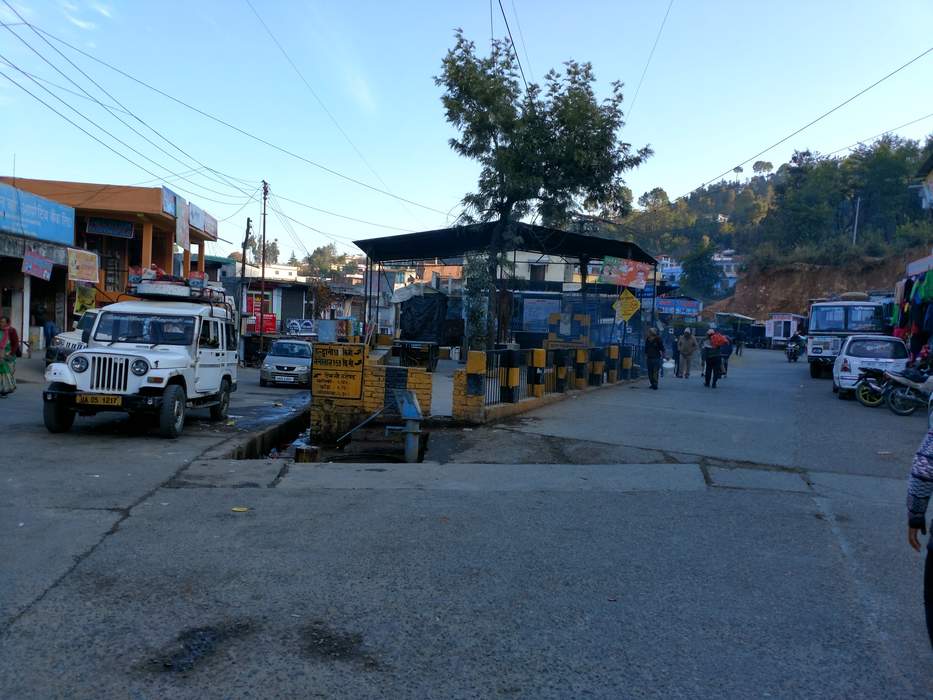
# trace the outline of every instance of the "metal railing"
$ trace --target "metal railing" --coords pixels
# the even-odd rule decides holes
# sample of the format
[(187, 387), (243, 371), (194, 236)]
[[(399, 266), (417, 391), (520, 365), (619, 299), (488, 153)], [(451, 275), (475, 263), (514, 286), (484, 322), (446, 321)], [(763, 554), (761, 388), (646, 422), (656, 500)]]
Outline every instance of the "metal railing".
[(501, 403), (501, 371), (506, 350), (492, 350), (486, 352), (485, 398), (483, 403), (487, 406), (494, 405)]

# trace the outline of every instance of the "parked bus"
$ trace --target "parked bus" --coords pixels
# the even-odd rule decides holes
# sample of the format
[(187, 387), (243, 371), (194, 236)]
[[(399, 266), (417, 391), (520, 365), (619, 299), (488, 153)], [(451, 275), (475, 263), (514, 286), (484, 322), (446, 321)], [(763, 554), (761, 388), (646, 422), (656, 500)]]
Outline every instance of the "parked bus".
[(868, 295), (846, 294), (843, 299), (814, 301), (810, 307), (807, 343), (807, 351), (811, 377), (816, 378), (820, 377), (825, 369), (831, 369), (846, 337), (855, 334), (885, 334), (884, 303), (870, 301)]

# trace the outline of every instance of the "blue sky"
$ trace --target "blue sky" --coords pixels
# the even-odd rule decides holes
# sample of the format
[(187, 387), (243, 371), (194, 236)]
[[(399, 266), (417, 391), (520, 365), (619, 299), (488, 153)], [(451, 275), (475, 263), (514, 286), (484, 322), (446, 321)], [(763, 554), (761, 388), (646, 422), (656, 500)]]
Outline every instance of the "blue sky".
[[(738, 0), (675, 0), (623, 138), (637, 146), (651, 144), (656, 155), (626, 178), (635, 195), (661, 185), (674, 198), (761, 150), (933, 45), (933, 3), (928, 0), (743, 2)], [(490, 17), (488, 0), (325, 3), (320, 1), (253, 0), (256, 7), (335, 119), (392, 192), (443, 211), (451, 210), (475, 182), (476, 166), (452, 154), (434, 76), (458, 26), (480, 45), (488, 45)], [(244, 0), (165, 0), (157, 3), (103, 0), (14, 0), (27, 20), (173, 95), (326, 166), (381, 188), (378, 180), (279, 53)], [(220, 219), (233, 215), (264, 177), (276, 194), (353, 217), (410, 230), (440, 227), (446, 217), (348, 183), (212, 123), (61, 46), (64, 52), (127, 107), (204, 164), (243, 179), (237, 189), (189, 174), (196, 184), (165, 176), (168, 187), (198, 191), (189, 198)], [(502, 0), (530, 78), (536, 79), (568, 58), (592, 61), (603, 92), (612, 79), (623, 79), (632, 98), (668, 2)], [(15, 153), (17, 176), (128, 184), (153, 178), (99, 145), (0, 76), (0, 173), (11, 173)], [(933, 112), (933, 53), (764, 157), (778, 165), (798, 147), (830, 152)], [(346, 241), (397, 232), (279, 202), (284, 213), (333, 236), (341, 249), (352, 250)], [(174, 173), (199, 167), (175, 151), (188, 167), (157, 151), (90, 101), (51, 88), (72, 105)], [(0, 29), (0, 54), (27, 72), (75, 89), (5, 29)], [(329, 242), (328, 236), (293, 225), (298, 241), (270, 214), (268, 233), (288, 255)], [(90, 91), (96, 90), (24, 26), (13, 29)], [(247, 214), (258, 220), (258, 204), (252, 203), (220, 227), (222, 238), (240, 242)], [(92, 128), (9, 66), (0, 68), (93, 132)], [(918, 139), (933, 131), (933, 117), (900, 132)], [(116, 148), (160, 175), (166, 172), (115, 143)], [(506, 32), (496, 4), (493, 26), (500, 37)], [(221, 242), (211, 252), (226, 253), (236, 247)], [(10, 13), (0, 3), (0, 20), (12, 22)]]

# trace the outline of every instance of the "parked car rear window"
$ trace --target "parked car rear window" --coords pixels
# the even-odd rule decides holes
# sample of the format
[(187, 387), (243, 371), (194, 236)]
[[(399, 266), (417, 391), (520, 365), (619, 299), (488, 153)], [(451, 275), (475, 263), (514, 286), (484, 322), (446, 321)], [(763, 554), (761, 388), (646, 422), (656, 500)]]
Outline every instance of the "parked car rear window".
[(273, 344), (268, 353), (270, 356), (281, 357), (306, 358), (311, 358), (310, 346), (304, 343), (284, 342), (278, 341)]
[(907, 359), (908, 355), (907, 350), (903, 343), (898, 341), (882, 340), (856, 340), (851, 342), (846, 354), (852, 357), (862, 358), (883, 359), (894, 359), (896, 360)]

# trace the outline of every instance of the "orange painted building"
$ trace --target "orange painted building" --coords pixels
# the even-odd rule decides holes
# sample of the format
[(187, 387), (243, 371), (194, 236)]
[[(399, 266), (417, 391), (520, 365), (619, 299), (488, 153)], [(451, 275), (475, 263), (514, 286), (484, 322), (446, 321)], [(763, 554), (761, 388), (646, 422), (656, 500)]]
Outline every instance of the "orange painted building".
[(191, 269), (191, 248), (196, 246), (200, 270), (204, 271), (206, 241), (217, 241), (217, 221), (198, 207), (187, 202), (166, 187), (144, 187), (1, 177), (0, 181), (20, 189), (75, 208), (75, 247), (97, 252), (100, 264), (97, 298), (99, 305), (116, 300), (117, 295), (125, 292), (131, 267), (147, 269), (153, 264), (171, 275), (176, 242), (184, 251), (183, 271)]

